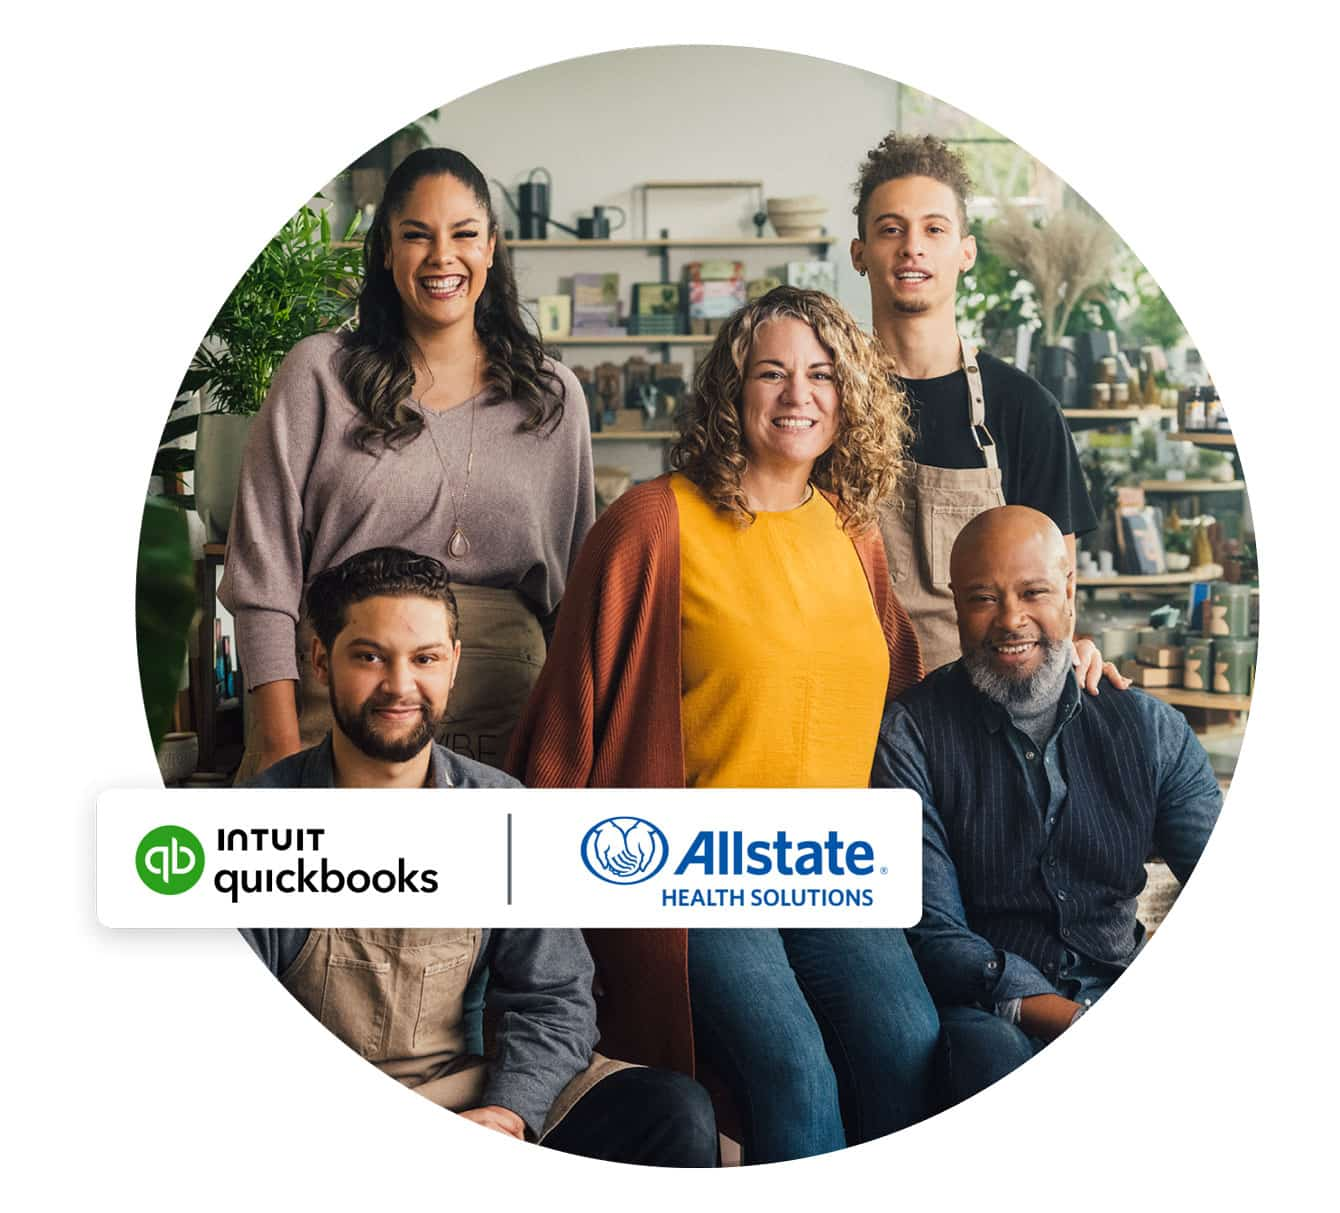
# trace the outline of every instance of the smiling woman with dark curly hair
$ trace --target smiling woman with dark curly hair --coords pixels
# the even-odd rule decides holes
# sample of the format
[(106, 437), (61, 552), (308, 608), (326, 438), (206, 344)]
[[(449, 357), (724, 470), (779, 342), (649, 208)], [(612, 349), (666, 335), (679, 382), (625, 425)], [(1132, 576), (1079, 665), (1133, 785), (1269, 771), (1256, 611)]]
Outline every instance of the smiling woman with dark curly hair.
[[(509, 765), (529, 786), (867, 787), (884, 705), (923, 676), (918, 641), (893, 589), (875, 520), (876, 505), (892, 494), (907, 437), (904, 403), (885, 354), (835, 299), (820, 293), (780, 287), (735, 313), (700, 366), (669, 474), (628, 491), (598, 521), (577, 559), (547, 662), (516, 734)], [(938, 1029), (935, 1012), (900, 930), (741, 930), (588, 932), (611, 1008), (602, 1036), (622, 1057), (693, 1072), (694, 1046), (731, 1092), (747, 1162), (764, 1162), (821, 1153), (891, 1132), (923, 1116), (927, 1072)]]

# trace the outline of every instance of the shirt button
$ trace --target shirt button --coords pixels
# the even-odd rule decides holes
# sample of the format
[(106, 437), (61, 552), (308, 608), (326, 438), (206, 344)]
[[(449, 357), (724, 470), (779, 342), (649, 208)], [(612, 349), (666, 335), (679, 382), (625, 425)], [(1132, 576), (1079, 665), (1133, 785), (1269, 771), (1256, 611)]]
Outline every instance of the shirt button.
[(998, 961), (994, 960), (989, 961), (986, 966), (988, 970), (993, 972), (997, 970), (998, 966)]
[(1054, 826), (1057, 819), (1053, 816), (1048, 818), (1047, 823), (1048, 827)]
[(1026, 759), (1033, 761), (1036, 757), (1036, 753), (1030, 750), (1026, 752)]
[(1058, 900), (1062, 902), (1067, 901), (1067, 893), (1063, 890), (1058, 890), (1056, 895)]
[(1072, 936), (1068, 928), (1062, 928), (1059, 933), (1061, 937), (1068, 940)]
[(1047, 865), (1052, 868), (1056, 867), (1058, 862), (1055, 856), (1049, 856), (1046, 861)]

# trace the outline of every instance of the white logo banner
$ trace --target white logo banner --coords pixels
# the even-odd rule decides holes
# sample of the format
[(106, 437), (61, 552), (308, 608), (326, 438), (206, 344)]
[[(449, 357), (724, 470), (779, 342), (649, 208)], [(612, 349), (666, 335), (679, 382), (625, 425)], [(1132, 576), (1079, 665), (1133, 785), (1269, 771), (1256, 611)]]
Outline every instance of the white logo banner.
[(682, 927), (687, 926), (906, 927), (921, 915), (921, 811), (917, 794), (906, 790), (450, 789), (407, 794), (404, 790), (119, 790), (103, 792), (97, 802), (97, 913), (109, 927), (421, 927), (463, 922), (502, 927)]

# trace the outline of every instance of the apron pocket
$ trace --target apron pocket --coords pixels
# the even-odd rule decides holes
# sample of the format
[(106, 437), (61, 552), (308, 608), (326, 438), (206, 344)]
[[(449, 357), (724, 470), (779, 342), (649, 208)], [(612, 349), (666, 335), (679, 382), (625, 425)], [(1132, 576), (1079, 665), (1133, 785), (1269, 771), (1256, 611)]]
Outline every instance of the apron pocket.
[(389, 1006), (389, 991), (392, 964), (389, 960), (376, 961), (333, 954), (328, 961), (319, 1020), (323, 1025), (366, 1059), (375, 1059), (382, 1051)]
[(462, 1046), (462, 1000), (470, 970), (467, 964), (469, 953), (464, 951), (457, 955), (425, 966), (422, 976), (419, 1007), (413, 1037), (413, 1047), (416, 1052), (459, 1050)]
[(969, 506), (933, 505), (929, 539), (930, 543), (932, 585), (938, 589), (947, 589), (950, 581), (950, 557), (953, 545), (959, 534), (970, 521), (990, 506), (986, 504)]
[(895, 499), (881, 504), (878, 514), (878, 525), (884, 545), (892, 583), (896, 588), (905, 586), (916, 574), (915, 536), (916, 532), (917, 510), (913, 500)]

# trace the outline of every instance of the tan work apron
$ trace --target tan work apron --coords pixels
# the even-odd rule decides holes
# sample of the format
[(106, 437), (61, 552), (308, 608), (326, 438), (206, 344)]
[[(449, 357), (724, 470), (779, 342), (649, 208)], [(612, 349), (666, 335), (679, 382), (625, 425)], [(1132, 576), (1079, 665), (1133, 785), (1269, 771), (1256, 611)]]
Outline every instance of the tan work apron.
[[(437, 740), (459, 754), (501, 768), (512, 733), (543, 666), (546, 650), (540, 623), (517, 591), (457, 584), (451, 586), (458, 605), (462, 659)], [(320, 743), (333, 724), (327, 689), (317, 680), (311, 661), (313, 630), (305, 614), (298, 625), (296, 642), (299, 677), (297, 700), (301, 745), (305, 749)], [(248, 703), (245, 753), (234, 781), (240, 785), (259, 770), (260, 741), (255, 712)]]
[[(478, 952), (482, 932), (476, 928), (432, 929), (383, 929), (314, 929), (289, 969), (281, 977), (282, 984), (320, 1023), (383, 1072), (440, 1106), (456, 1112), (478, 1106), (488, 1079), (488, 1060), (465, 1052), (464, 995)], [(556, 1126), (584, 1094), (610, 1074), (629, 1065), (594, 1054), (588, 1067), (567, 1082), (548, 1112), (540, 1140)]]
[(982, 511), (1005, 504), (994, 440), (986, 427), (984, 397), (976, 353), (960, 340), (963, 367), (968, 381), (970, 404), (968, 421), (974, 441), (983, 457), (982, 468), (948, 469), (912, 463), (910, 474), (905, 472), (898, 494), (880, 508), (879, 522), (896, 594), (908, 612), (921, 645), (923, 661), (927, 673), (961, 656), (953, 598), (949, 585), (950, 552), (959, 533), (968, 522)]

